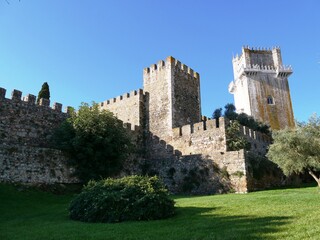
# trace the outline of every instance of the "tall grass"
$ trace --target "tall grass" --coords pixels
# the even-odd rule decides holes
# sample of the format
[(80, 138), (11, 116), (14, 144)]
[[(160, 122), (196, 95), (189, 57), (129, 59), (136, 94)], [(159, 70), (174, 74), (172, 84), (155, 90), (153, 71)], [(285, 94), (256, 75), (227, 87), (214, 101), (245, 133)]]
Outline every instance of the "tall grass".
[(263, 191), (240, 195), (236, 194), (195, 197), (175, 197), (176, 205), (176, 215), (172, 218), (166, 220), (138, 222), (126, 222), (114, 224), (92, 224), (73, 221), (69, 219), (67, 209), (72, 196), (59, 196), (34, 190), (21, 190), (17, 187), (0, 184), (0, 240), (11, 239), (66, 239), (70, 240), (75, 239), (117, 239), (121, 240), (132, 239), (148, 239), (152, 240), (163, 239), (264, 239), (320, 239), (320, 195), (315, 187), (297, 188)]

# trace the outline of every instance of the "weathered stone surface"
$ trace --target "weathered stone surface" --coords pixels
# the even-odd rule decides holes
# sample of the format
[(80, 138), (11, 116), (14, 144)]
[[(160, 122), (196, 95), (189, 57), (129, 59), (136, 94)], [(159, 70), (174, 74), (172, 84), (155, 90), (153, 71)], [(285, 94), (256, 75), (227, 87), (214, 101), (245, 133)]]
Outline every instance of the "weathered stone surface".
[(238, 112), (243, 112), (253, 117), (258, 120), (269, 124), (272, 129), (282, 129), (286, 127), (295, 127), (294, 118), (288, 80), (288, 76), (292, 73), (292, 68), (289, 66), (283, 66), (280, 48), (266, 49), (251, 49), (247, 47), (243, 47), (241, 56), (233, 58), (234, 80), (229, 86), (229, 91), (234, 95), (235, 105)]
[(134, 126), (140, 126), (144, 123), (142, 123), (144, 115), (143, 116), (144, 100), (144, 95), (143, 90), (139, 89), (140, 90), (130, 92), (112, 99), (104, 101), (105, 102), (100, 103), (100, 105), (101, 109), (105, 109), (110, 111), (113, 112), (116, 117), (120, 119), (125, 123), (130, 123), (132, 127), (132, 130), (134, 130)]
[(21, 101), (17, 102), (13, 100), (4, 98), (0, 102), (0, 126), (1, 140), (0, 144), (21, 144), (30, 146), (49, 147), (49, 140), (55, 128), (57, 128), (61, 122), (67, 118), (67, 114), (54, 110), (50, 108), (33, 104), (27, 98), (26, 101)]
[(28, 146), (14, 145), (6, 146), (2, 145), (0, 148), (0, 180), (7, 182), (36, 183), (44, 183), (48, 184), (57, 183), (75, 183), (79, 181), (72, 176), (73, 169), (66, 167), (66, 163), (67, 159), (60, 151), (48, 148), (43, 148)]

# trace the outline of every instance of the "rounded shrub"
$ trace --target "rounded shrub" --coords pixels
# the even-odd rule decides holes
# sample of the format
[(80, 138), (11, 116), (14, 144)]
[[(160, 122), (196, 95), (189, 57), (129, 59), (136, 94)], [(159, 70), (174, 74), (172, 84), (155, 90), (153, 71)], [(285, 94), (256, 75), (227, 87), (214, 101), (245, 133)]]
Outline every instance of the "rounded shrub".
[(174, 215), (174, 201), (170, 199), (168, 193), (163, 184), (157, 177), (130, 176), (118, 179), (112, 179), (110, 178), (98, 181), (90, 181), (84, 188), (82, 192), (71, 201), (69, 209), (69, 215), (71, 219), (87, 222), (118, 222), (132, 220), (150, 220), (167, 218)]

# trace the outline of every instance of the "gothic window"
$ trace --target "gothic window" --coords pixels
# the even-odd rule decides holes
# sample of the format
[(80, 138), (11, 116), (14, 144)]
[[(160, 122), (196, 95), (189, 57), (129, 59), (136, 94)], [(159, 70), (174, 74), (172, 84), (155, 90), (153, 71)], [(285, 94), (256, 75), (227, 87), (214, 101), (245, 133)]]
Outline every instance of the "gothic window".
[(267, 104), (272, 105), (274, 104), (274, 100), (272, 96), (269, 95), (267, 98)]

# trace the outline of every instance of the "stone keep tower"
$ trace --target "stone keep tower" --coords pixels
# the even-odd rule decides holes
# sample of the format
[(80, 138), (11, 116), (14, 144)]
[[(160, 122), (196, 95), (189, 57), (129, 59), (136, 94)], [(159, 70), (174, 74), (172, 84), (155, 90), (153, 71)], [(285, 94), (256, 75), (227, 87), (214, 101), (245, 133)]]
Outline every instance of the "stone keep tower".
[(180, 62), (172, 57), (168, 57), (165, 61), (159, 61), (158, 64), (154, 64), (149, 68), (145, 68), (143, 76), (144, 82), (144, 91), (146, 94), (146, 117), (147, 129), (153, 134), (161, 138), (165, 139), (172, 136), (172, 128), (179, 127), (184, 125), (201, 121), (200, 94), (200, 76), (190, 68)]
[(255, 119), (269, 124), (272, 129), (281, 129), (287, 127), (294, 127), (294, 118), (288, 81), (288, 77), (292, 72), (292, 68), (289, 66), (284, 66), (282, 63), (281, 53), (280, 48), (277, 47), (272, 49), (255, 49), (247, 47), (242, 47), (242, 54), (233, 58), (234, 81), (231, 82), (229, 86), (229, 92), (234, 94), (234, 100), (237, 113), (245, 113), (254, 117)]

